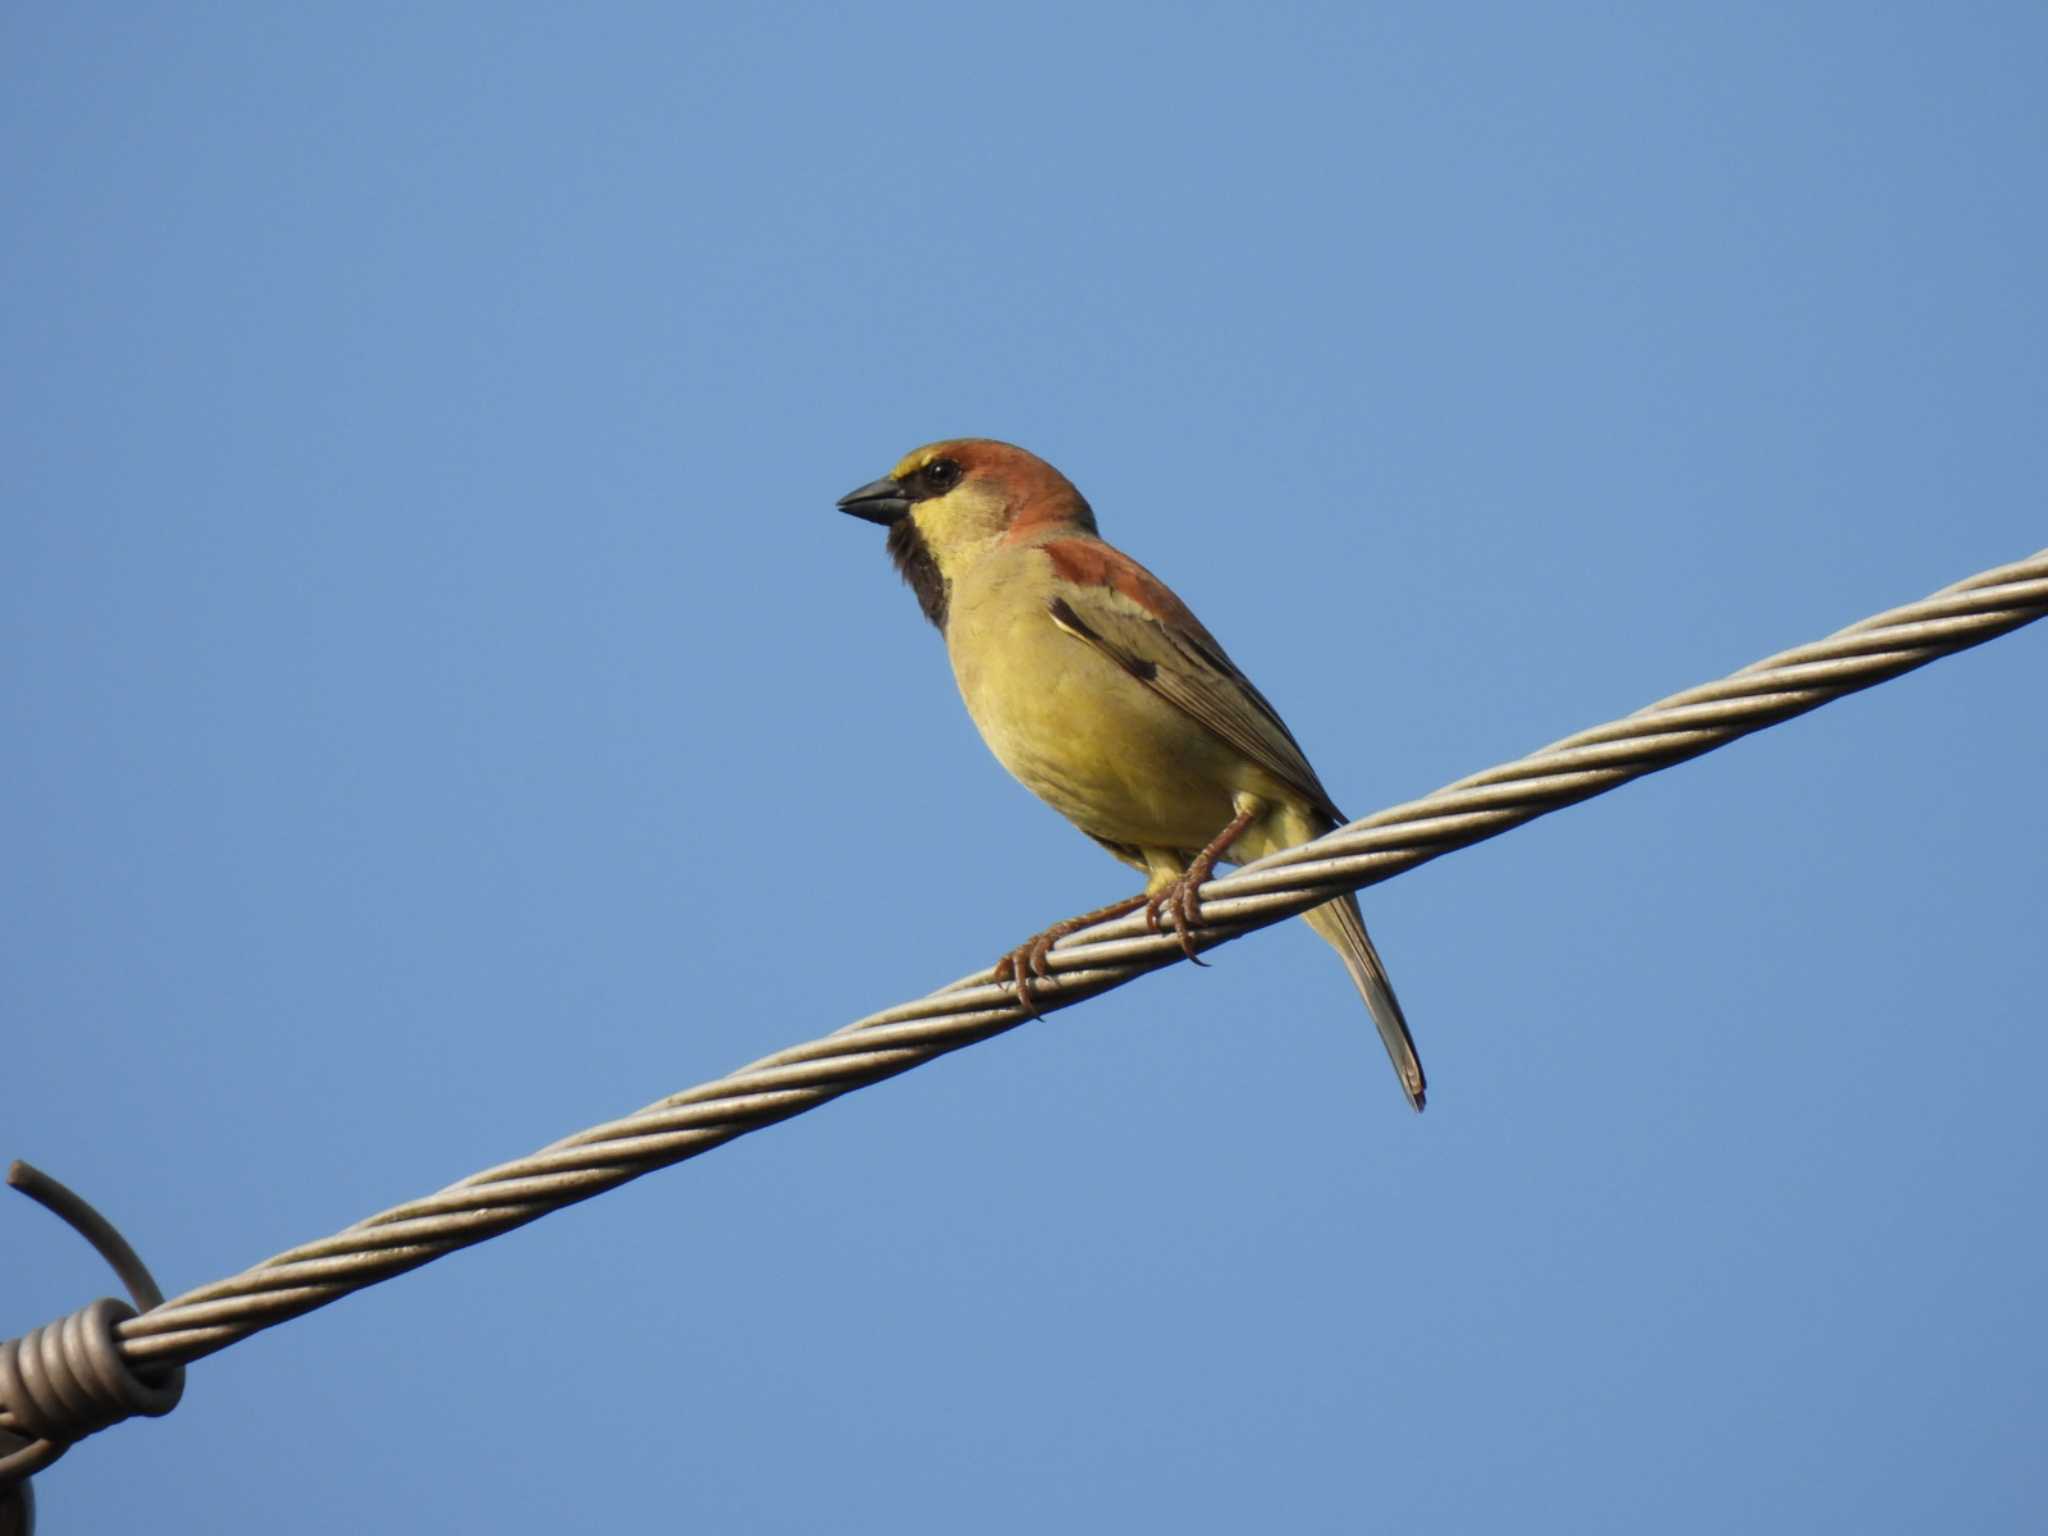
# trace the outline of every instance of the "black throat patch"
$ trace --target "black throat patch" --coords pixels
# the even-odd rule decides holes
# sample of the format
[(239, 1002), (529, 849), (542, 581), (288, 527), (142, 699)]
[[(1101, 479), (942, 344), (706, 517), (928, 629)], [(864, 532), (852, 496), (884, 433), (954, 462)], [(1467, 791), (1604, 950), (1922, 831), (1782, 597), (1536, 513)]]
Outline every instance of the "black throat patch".
[(887, 543), (889, 553), (900, 574), (913, 591), (926, 618), (944, 634), (948, 607), (948, 584), (912, 517), (905, 515), (896, 520), (889, 528)]

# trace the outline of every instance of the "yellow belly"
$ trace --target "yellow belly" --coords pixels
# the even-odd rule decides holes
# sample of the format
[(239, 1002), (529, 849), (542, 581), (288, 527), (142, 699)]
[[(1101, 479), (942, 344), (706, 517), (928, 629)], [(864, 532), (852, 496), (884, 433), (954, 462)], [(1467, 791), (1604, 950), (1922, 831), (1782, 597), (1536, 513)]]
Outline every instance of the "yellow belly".
[(1010, 773), (1086, 832), (1108, 841), (1156, 849), (1193, 850), (1205, 846), (1233, 817), (1233, 796), (1245, 790), (1267, 796), (1276, 788), (1261, 770), (1087, 644), (1059, 630), (1036, 593), (1000, 590), (956, 592), (948, 624), (949, 650), (963, 698), (986, 742)]

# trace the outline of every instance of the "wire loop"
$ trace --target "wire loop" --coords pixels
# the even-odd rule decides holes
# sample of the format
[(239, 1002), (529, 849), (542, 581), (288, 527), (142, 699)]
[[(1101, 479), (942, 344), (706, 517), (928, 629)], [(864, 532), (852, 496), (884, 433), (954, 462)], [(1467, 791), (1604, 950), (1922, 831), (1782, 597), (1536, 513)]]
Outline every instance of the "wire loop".
[[(0, 1456), (0, 1491), (54, 1463), (75, 1441), (133, 1416), (163, 1416), (178, 1404), (185, 1386), (183, 1365), (137, 1371), (123, 1351), (119, 1325), (138, 1315), (135, 1306), (104, 1297), (64, 1317), (0, 1343), (0, 1408), (11, 1436), (29, 1441)], [(111, 1223), (73, 1191), (26, 1163), (16, 1161), (9, 1170), (7, 1183), (51, 1210), (95, 1247), (143, 1308), (161, 1305), (161, 1292), (147, 1268)]]
[(162, 1416), (178, 1405), (184, 1386), (183, 1366), (145, 1377), (131, 1368), (121, 1350), (117, 1326), (137, 1314), (131, 1306), (111, 1298), (101, 1298), (64, 1318), (40, 1326), (19, 1338), (0, 1342), (0, 1400), (7, 1404), (16, 1432), (31, 1437), (33, 1442), (0, 1459), (0, 1483), (28, 1476), (55, 1461), (75, 1441), (133, 1416)]

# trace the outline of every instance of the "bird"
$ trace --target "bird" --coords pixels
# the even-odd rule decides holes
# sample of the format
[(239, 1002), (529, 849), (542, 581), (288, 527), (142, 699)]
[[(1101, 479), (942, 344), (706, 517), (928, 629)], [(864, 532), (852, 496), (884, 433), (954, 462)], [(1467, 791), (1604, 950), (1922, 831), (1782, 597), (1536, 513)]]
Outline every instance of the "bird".
[[(1346, 822), (1278, 713), (1176, 594), (1136, 560), (1100, 538), (1093, 509), (1063, 473), (1026, 449), (988, 438), (955, 438), (915, 448), (886, 475), (839, 498), (839, 510), (887, 528), (887, 550), (928, 620), (942, 633), (961, 696), (987, 746), (1010, 773), (1111, 854), (1146, 875), (1141, 893), (1056, 924), (1002, 956), (994, 972), (1035, 1015), (1035, 984), (1051, 975), (1046, 956), (1059, 937), (1141, 907), (1155, 932), (1164, 918), (1193, 959), (1192, 931), (1201, 921), (1198, 891), (1219, 861), (1244, 862), (1317, 837)], [(1409, 1028), (1352, 893), (1302, 914), (1312, 929), (1339, 953), (1377, 1028), (1410, 1105), (1422, 1110), (1427, 1085)]]

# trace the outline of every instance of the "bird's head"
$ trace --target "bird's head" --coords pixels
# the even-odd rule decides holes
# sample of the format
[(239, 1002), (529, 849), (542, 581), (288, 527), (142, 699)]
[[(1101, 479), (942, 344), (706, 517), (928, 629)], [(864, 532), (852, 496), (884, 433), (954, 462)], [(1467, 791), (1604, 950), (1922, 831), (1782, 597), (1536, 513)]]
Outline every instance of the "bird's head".
[(929, 619), (943, 630), (951, 581), (983, 554), (998, 545), (1043, 531), (1094, 534), (1097, 526), (1087, 502), (1059, 470), (1024, 449), (990, 439), (952, 439), (923, 446), (903, 458), (888, 475), (840, 498), (839, 509), (889, 528), (889, 551)]

